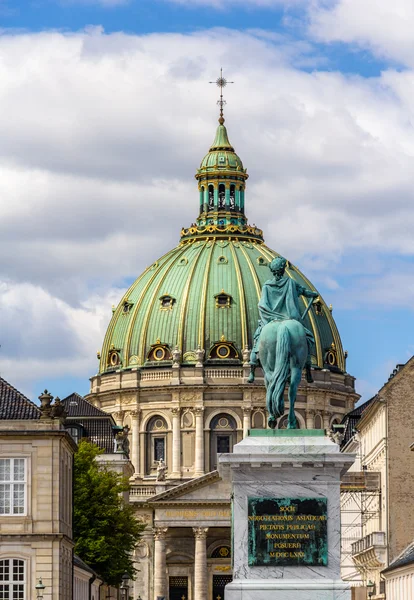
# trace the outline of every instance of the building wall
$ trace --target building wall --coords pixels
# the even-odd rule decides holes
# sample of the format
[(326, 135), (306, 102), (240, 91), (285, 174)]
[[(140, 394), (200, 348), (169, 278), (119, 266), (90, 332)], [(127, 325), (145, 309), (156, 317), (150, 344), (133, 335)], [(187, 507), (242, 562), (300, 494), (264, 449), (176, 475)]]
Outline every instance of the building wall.
[(411, 564), (404, 567), (396, 569), (385, 574), (384, 575), (386, 583), (386, 600), (411, 600), (414, 596), (414, 564)]
[(0, 422), (0, 458), (26, 458), (26, 509), (23, 514), (0, 516), (1, 541), (0, 550), (0, 560), (10, 558), (18, 558), (25, 561), (26, 571), (26, 590), (27, 598), (34, 598), (36, 583), (40, 577), (45, 585), (44, 600), (59, 598), (63, 600), (72, 600), (72, 460), (74, 446), (68, 434), (62, 429), (59, 421), (44, 420), (16, 421)]
[[(250, 427), (266, 427), (265, 390), (260, 369), (254, 386), (246, 383), (250, 370), (248, 365), (233, 367), (221, 367), (158, 369), (154, 368), (149, 372), (130, 371), (100, 375), (92, 378), (91, 392), (86, 399), (112, 415), (118, 424), (130, 426), (130, 456), (135, 468), (135, 479), (141, 479), (157, 475), (155, 467), (150, 472), (147, 467), (148, 438), (149, 434), (148, 427), (151, 417), (158, 415), (165, 419), (167, 478), (178, 479), (190, 478), (214, 469), (211, 459), (211, 419), (220, 412), (230, 415), (236, 423), (234, 444), (241, 440)], [(358, 397), (354, 389), (354, 380), (351, 376), (323, 370), (314, 372), (315, 384), (309, 385), (303, 378), (299, 389), (295, 409), (300, 428), (329, 428), (334, 421), (340, 422), (345, 414), (352, 409)], [(200, 446), (196, 443), (202, 435), (202, 459), (198, 461)], [(196, 431), (199, 424), (203, 431)], [(288, 402), (286, 398), (286, 413), (288, 409)], [(202, 421), (196, 415), (201, 413)], [(177, 460), (173, 460), (175, 451)]]
[(414, 433), (414, 362), (412, 358), (379, 393), (386, 401), (388, 412), (388, 433), (389, 455), (388, 467), (389, 497), (389, 562), (393, 561), (414, 539), (414, 477), (414, 453), (409, 450), (413, 441)]

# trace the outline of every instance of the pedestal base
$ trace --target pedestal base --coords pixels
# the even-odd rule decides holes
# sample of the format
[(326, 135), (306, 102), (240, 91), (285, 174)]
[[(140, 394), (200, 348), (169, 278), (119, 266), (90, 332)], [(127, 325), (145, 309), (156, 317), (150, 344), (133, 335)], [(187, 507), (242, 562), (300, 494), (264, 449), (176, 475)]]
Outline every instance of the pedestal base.
[(265, 580), (261, 579), (255, 580), (236, 580), (227, 585), (225, 588), (224, 600), (351, 600), (351, 591), (348, 583), (338, 580), (285, 580), (269, 579)]

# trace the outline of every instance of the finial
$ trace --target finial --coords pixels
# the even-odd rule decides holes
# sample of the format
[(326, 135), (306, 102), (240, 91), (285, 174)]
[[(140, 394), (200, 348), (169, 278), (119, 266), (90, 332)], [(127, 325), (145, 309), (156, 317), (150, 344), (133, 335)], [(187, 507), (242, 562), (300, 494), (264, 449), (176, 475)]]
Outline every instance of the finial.
[(223, 109), (225, 104), (226, 106), (226, 102), (223, 98), (223, 88), (229, 83), (234, 83), (233, 81), (229, 81), (224, 78), (223, 75), (223, 70), (221, 67), (220, 72), (220, 77), (215, 81), (211, 81), (208, 83), (216, 83), (216, 84), (220, 89), (220, 99), (217, 103), (220, 107), (220, 114), (219, 121), (220, 125), (223, 125), (225, 120), (223, 114)]

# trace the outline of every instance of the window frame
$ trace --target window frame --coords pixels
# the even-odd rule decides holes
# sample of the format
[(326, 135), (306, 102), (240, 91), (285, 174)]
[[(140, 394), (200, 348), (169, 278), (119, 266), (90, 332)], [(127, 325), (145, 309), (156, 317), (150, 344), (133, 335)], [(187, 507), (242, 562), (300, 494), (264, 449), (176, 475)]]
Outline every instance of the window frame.
[[(0, 557), (0, 598), (7, 598), (19, 600), (24, 600), (27, 596), (27, 579), (28, 581), (27, 573), (28, 569), (26, 560), (21, 557)], [(14, 562), (22, 563), (23, 569), (23, 579), (14, 579)], [(5, 579), (1, 579), (1, 563), (5, 563), (8, 562), (8, 571), (11, 576), (9, 580)], [(15, 589), (21, 586), (22, 590)], [(17, 568), (21, 567), (17, 564)]]
[[(27, 457), (17, 456), (11, 456), (7, 457), (1, 457), (0, 461), (10, 461), (10, 480), (0, 479), (0, 490), (2, 485), (10, 485), (9, 496), (9, 500), (10, 512), (2, 512), (0, 505), (0, 517), (26, 517), (28, 513), (28, 462)], [(23, 508), (22, 512), (15, 512), (16, 505), (14, 503), (14, 496), (15, 486), (18, 486), (23, 484)], [(14, 464), (16, 460), (22, 460), (24, 465), (24, 473), (23, 480), (14, 480)]]

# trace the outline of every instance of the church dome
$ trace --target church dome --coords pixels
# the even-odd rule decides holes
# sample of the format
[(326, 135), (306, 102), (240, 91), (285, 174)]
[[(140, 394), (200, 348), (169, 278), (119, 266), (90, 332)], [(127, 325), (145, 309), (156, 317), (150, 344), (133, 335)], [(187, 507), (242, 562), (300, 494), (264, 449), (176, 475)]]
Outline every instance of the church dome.
[[(241, 364), (245, 358), (247, 349), (251, 349), (258, 320), (258, 302), (264, 282), (270, 278), (269, 264), (278, 254), (264, 243), (262, 230), (247, 223), (244, 204), (245, 184), (248, 176), (239, 157), (230, 143), (224, 121), (221, 116), (214, 142), (196, 174), (199, 190), (199, 215), (196, 222), (181, 230), (181, 240), (177, 246), (149, 266), (130, 287), (113, 313), (100, 354), (100, 373), (137, 368), (169, 366), (175, 361), (190, 365), (202, 361), (208, 364)], [(316, 340), (311, 360), (314, 368), (325, 368), (338, 372), (345, 372), (345, 357), (338, 331), (329, 308), (321, 298), (312, 306), (304, 323), (313, 333)], [(316, 289), (295, 266), (288, 261), (287, 274), (306, 288)], [(305, 310), (305, 298), (300, 298), (301, 305)]]

